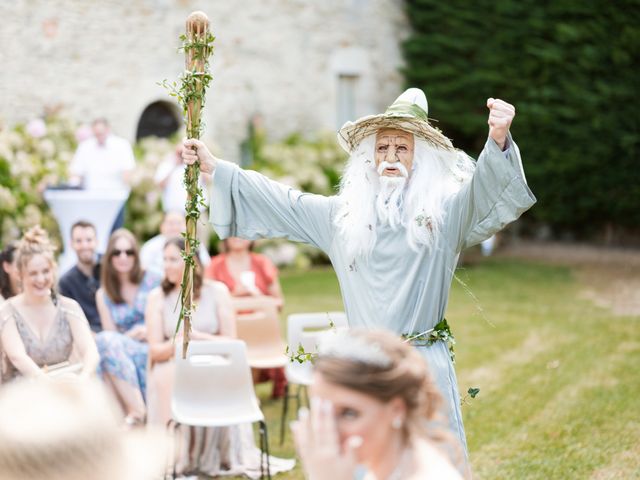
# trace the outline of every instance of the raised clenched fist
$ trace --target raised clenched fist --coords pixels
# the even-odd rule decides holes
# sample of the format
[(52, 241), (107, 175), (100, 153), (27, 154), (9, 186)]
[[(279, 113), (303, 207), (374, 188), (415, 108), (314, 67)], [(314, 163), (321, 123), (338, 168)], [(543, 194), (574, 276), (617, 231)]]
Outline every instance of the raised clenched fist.
[(489, 128), (489, 135), (498, 145), (502, 149), (504, 149), (508, 131), (515, 115), (515, 107), (512, 105), (500, 99), (489, 98), (487, 101), (487, 106), (490, 111), (488, 120)]

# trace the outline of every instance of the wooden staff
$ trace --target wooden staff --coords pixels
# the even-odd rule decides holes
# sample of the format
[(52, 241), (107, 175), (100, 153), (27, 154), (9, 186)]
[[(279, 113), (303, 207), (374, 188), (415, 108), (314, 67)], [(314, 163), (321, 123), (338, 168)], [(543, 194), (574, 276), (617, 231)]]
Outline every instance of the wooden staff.
[[(181, 101), (186, 119), (187, 137), (199, 139), (202, 132), (201, 116), (207, 87), (211, 79), (208, 69), (208, 59), (213, 50), (213, 36), (209, 31), (209, 19), (205, 13), (197, 11), (189, 15), (186, 22), (186, 35), (182, 36), (186, 70), (182, 78)], [(185, 358), (190, 338), (191, 324), (195, 306), (193, 300), (193, 282), (195, 266), (194, 256), (198, 254), (197, 223), (202, 202), (202, 193), (199, 186), (200, 167), (197, 163), (187, 167), (185, 171), (184, 184), (187, 191), (185, 249), (183, 255), (185, 262), (185, 269), (181, 286), (181, 307), (180, 318), (183, 322), (183, 358)]]

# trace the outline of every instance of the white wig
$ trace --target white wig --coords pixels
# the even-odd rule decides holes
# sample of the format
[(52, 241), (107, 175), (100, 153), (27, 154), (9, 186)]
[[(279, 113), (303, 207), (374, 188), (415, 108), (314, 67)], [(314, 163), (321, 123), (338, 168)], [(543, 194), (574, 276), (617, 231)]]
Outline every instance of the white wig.
[[(443, 205), (445, 200), (458, 191), (469, 181), (475, 168), (475, 163), (462, 151), (448, 151), (436, 148), (418, 136), (414, 136), (415, 142), (413, 166), (403, 194), (402, 205), (402, 225), (406, 230), (407, 240), (412, 249), (417, 250), (424, 246), (431, 248), (440, 230), (444, 215)], [(375, 133), (363, 139), (351, 155), (346, 165), (340, 186), (339, 195), (341, 202), (334, 222), (346, 245), (347, 254), (353, 258), (369, 256), (376, 241), (376, 227), (377, 221), (376, 198), (380, 189), (380, 179), (375, 167)], [(392, 225), (393, 229), (401, 227)]]

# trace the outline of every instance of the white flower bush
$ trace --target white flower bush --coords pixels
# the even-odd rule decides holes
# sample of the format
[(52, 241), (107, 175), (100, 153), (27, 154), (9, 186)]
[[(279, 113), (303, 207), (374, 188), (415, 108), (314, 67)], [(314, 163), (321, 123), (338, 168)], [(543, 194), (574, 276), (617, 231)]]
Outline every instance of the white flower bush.
[[(61, 246), (60, 233), (56, 222), (41, 194), (47, 186), (67, 182), (69, 175), (68, 169), (79, 142), (91, 136), (91, 129), (58, 112), (51, 112), (43, 119), (35, 119), (8, 129), (0, 123), (0, 246), (20, 237), (21, 232), (36, 224), (41, 224), (50, 234), (56, 243)], [(146, 138), (134, 146), (137, 165), (133, 174), (132, 191), (128, 204), (127, 224), (141, 241), (156, 234), (161, 220), (160, 194), (153, 181), (155, 170), (162, 158), (174, 150), (174, 143), (166, 139)]]
[(147, 137), (136, 144), (134, 150), (136, 158), (136, 168), (131, 177), (132, 190), (127, 205), (127, 213), (126, 224), (141, 242), (157, 234), (162, 220), (161, 197), (161, 192), (154, 182), (154, 176), (157, 168), (165, 156), (173, 154), (175, 147), (175, 142), (165, 138)]
[(0, 130), (0, 225), (0, 240), (3, 244), (20, 236), (21, 231), (36, 224), (40, 224), (49, 231), (53, 238), (60, 244), (60, 240), (57, 224), (42, 197), (42, 192), (47, 183), (58, 183), (67, 179), (67, 165), (75, 150), (76, 142), (73, 133), (76, 122), (58, 113), (52, 112), (43, 119), (34, 119), (26, 124), (19, 124), (10, 129), (5, 127)]
[[(60, 233), (56, 221), (44, 200), (42, 194), (47, 185), (54, 185), (68, 181), (68, 169), (79, 142), (91, 136), (91, 127), (79, 123), (59, 112), (50, 112), (44, 117), (8, 128), (0, 122), (0, 246), (19, 237), (24, 230), (36, 224), (41, 224), (60, 247)], [(258, 145), (251, 168), (255, 169), (274, 179), (301, 190), (326, 195), (334, 194), (340, 173), (346, 160), (346, 154), (338, 147), (334, 134), (324, 134), (310, 140), (296, 134), (281, 142)], [(127, 205), (126, 224), (141, 242), (158, 233), (162, 217), (160, 189), (154, 184), (154, 176), (158, 165), (166, 156), (173, 154), (176, 140), (148, 137), (134, 145), (136, 168), (132, 175), (130, 196)], [(293, 244), (280, 240), (260, 242), (259, 247), (280, 266), (308, 267), (311, 263), (323, 263), (327, 261), (323, 254), (313, 247)], [(183, 138), (178, 133), (175, 138)]]

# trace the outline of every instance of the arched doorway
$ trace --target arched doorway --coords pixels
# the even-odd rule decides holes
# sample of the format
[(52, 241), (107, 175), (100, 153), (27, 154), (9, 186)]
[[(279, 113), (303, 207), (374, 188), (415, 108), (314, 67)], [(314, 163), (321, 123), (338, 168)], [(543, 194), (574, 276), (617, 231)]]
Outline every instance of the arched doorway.
[(177, 132), (181, 125), (181, 120), (180, 113), (175, 105), (169, 102), (163, 101), (156, 101), (147, 106), (144, 110), (138, 123), (136, 137), (136, 141), (148, 136), (168, 137)]

